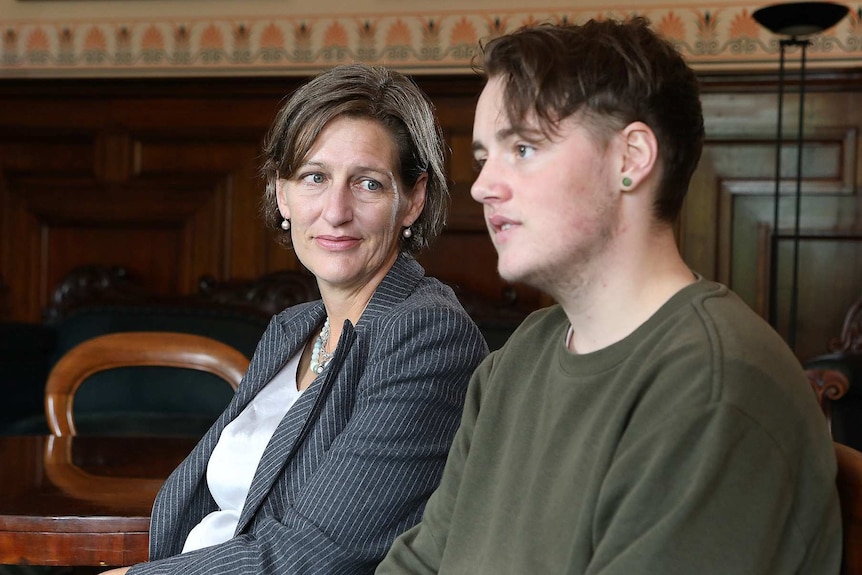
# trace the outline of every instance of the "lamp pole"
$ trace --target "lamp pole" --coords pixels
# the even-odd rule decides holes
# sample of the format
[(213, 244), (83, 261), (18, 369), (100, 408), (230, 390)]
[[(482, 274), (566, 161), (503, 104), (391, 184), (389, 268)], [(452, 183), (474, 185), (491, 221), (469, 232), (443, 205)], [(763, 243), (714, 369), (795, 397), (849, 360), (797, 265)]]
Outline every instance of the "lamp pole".
[(777, 299), (778, 271), (778, 233), (780, 222), (781, 159), (783, 133), (782, 129), (783, 123), (783, 109), (785, 58), (785, 44), (782, 39), (779, 46), (779, 62), (776, 145), (775, 156), (772, 232), (770, 246), (769, 315), (767, 320), (774, 329), (778, 330), (778, 308)]
[(798, 308), (799, 269), (799, 253), (800, 231), (802, 172), (803, 145), (804, 111), (806, 76), (806, 59), (807, 47), (811, 43), (807, 40), (799, 40), (794, 37), (788, 40), (782, 40), (782, 44), (801, 46), (801, 57), (799, 91), (797, 139), (796, 175), (795, 188), (795, 216), (793, 236), (793, 274), (791, 288), (790, 313), (787, 342), (791, 350), (795, 351)]
[(850, 11), (847, 6), (826, 1), (814, 1), (777, 4), (758, 9), (752, 15), (757, 22), (774, 33), (789, 37), (779, 40), (778, 115), (776, 145), (772, 240), (770, 244), (770, 273), (768, 319), (773, 328), (778, 329), (778, 247), (780, 236), (781, 156), (783, 137), (782, 129), (783, 119), (783, 101), (785, 85), (785, 54), (787, 46), (797, 46), (801, 48), (798, 116), (796, 146), (795, 205), (794, 215), (792, 277), (787, 342), (790, 348), (795, 351), (797, 334), (799, 283), (799, 251), (800, 235), (802, 168), (804, 133), (804, 110), (806, 75), (806, 58), (809, 41), (799, 37), (819, 33), (838, 23)]
[(799, 249), (801, 230), (801, 196), (803, 161), (804, 131), (804, 114), (806, 79), (806, 54), (810, 41), (792, 37), (780, 40), (780, 59), (778, 83), (778, 116), (776, 142), (775, 181), (773, 207), (773, 230), (771, 246), (770, 275), (769, 322), (774, 328), (778, 328), (777, 288), (778, 284), (778, 247), (780, 232), (781, 160), (783, 141), (783, 103), (785, 87), (785, 56), (787, 47), (797, 46), (801, 48), (798, 115), (796, 141), (796, 154), (794, 218), (792, 241), (792, 272), (787, 343), (791, 349), (795, 349), (798, 314), (799, 270)]

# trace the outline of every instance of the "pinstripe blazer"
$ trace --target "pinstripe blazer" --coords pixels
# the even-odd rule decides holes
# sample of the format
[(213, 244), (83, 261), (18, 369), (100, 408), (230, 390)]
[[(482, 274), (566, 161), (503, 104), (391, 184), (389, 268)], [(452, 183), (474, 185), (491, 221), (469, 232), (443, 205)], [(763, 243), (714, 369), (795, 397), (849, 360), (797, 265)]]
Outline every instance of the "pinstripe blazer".
[(150, 562), (133, 566), (129, 575), (170, 574), (322, 574), (371, 573), (397, 535), (419, 521), (425, 502), (438, 483), (453, 435), (459, 422), (468, 379), (488, 350), (480, 333), (448, 287), (424, 275), (424, 269), (410, 257), (400, 256), (379, 286), (356, 326), (347, 321), (329, 366), (298, 399), (279, 424), (262, 457), (243, 508), (234, 538), (224, 543), (180, 555), (187, 533), (207, 514), (217, 509), (206, 482), (206, 465), (221, 433), (322, 323), (326, 314), (321, 300), (295, 306), (275, 316), (262, 337), (242, 383), (223, 414), (168, 479), (155, 500), (150, 529)]

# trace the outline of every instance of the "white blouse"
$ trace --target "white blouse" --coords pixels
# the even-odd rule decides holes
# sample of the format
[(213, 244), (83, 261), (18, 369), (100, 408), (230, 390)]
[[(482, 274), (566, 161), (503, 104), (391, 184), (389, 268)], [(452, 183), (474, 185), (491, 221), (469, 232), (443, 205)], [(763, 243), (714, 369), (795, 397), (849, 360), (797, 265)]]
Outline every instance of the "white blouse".
[(218, 544), (231, 539), (234, 535), (244, 503), (263, 453), (277, 426), (302, 392), (297, 389), (296, 373), (301, 354), (301, 350), (264, 386), (240, 414), (225, 427), (209, 459), (206, 476), (210, 492), (220, 509), (207, 515), (190, 532), (185, 542), (182, 553)]

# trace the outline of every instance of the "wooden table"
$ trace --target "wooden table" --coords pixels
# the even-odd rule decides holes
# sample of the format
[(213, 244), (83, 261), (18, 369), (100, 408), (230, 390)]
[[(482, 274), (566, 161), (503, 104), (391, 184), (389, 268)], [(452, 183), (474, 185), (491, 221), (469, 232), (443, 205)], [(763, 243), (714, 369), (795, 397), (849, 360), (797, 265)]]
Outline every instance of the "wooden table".
[(159, 438), (0, 436), (0, 563), (69, 566), (121, 566), (146, 561), (148, 556), (148, 531), (152, 504), (158, 489), (173, 469), (194, 447), (196, 440), (183, 438)]

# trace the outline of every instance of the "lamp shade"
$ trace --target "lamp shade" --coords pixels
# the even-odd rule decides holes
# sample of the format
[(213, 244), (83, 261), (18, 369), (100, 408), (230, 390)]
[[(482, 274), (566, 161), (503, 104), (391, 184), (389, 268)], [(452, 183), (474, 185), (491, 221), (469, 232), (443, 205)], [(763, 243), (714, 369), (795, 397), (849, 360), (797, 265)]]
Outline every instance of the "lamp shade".
[(848, 13), (849, 9), (845, 5), (829, 2), (797, 2), (771, 5), (757, 10), (751, 15), (757, 22), (772, 32), (780, 35), (795, 36), (805, 36), (818, 33), (835, 25)]

